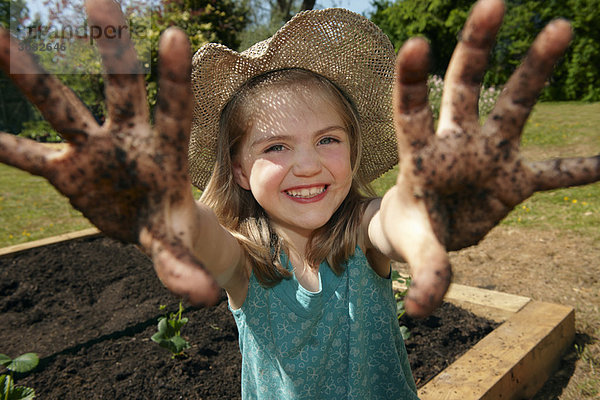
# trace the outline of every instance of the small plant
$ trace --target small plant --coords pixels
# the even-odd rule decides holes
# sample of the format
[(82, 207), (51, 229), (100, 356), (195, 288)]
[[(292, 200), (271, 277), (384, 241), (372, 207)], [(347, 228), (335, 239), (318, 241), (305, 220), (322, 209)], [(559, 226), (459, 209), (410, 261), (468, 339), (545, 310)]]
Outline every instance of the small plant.
[[(184, 350), (190, 348), (189, 342), (180, 335), (182, 327), (188, 322), (188, 318), (182, 318), (182, 314), (184, 309), (181, 300), (179, 303), (179, 309), (177, 313), (168, 313), (158, 319), (158, 330), (151, 338), (151, 340), (159, 344), (159, 346), (167, 349), (172, 352), (172, 358), (184, 356)], [(160, 307), (161, 311), (166, 309), (166, 305), (161, 305)]]
[[(410, 288), (411, 278), (409, 277), (404, 277), (394, 270), (392, 270), (391, 280), (392, 280), (400, 283), (403, 287), (403, 289), (398, 291), (395, 293), (396, 305), (396, 311), (398, 320), (400, 320), (406, 311), (404, 305), (404, 299), (408, 291), (409, 286)], [(410, 336), (409, 328), (404, 325), (401, 325), (400, 328), (401, 333), (404, 340), (408, 339)]]
[(35, 392), (33, 388), (22, 386), (15, 386), (14, 383), (13, 372), (25, 373), (34, 369), (39, 364), (39, 357), (34, 353), (25, 353), (13, 359), (4, 354), (0, 354), (0, 365), (4, 366), (8, 369), (9, 373), (0, 375), (0, 400), (29, 400), (35, 398)]

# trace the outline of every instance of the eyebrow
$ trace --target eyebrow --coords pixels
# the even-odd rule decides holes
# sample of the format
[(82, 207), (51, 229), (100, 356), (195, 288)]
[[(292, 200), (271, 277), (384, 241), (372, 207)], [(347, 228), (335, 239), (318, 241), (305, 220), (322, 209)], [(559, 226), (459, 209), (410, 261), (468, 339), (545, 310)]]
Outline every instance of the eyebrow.
[[(251, 148), (261, 145), (268, 142), (285, 141), (290, 140), (294, 135), (274, 135), (272, 136), (263, 136), (252, 142), (250, 145)], [(341, 130), (346, 131), (345, 127), (338, 125), (332, 125), (319, 130), (314, 133), (314, 137), (331, 131)]]

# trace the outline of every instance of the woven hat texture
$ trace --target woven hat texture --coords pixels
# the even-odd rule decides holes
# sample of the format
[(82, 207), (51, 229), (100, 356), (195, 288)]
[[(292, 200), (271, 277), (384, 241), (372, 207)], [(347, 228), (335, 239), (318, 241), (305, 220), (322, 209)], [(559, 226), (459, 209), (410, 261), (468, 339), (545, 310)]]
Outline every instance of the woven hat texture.
[(333, 8), (322, 10), (312, 10), (299, 13), (270, 38), (258, 43), (241, 53), (235, 52), (220, 44), (210, 43), (199, 49), (193, 58), (192, 73), (192, 84), (195, 102), (189, 153), (190, 176), (193, 184), (203, 190), (211, 176), (214, 166), (220, 114), (234, 92), (247, 80), (270, 71), (289, 68), (302, 68), (324, 76), (331, 81), (349, 97), (357, 109), (362, 130), (363, 154), (358, 174), (369, 182), (394, 166), (398, 161), (395, 135), (392, 117), (392, 93), (395, 53), (392, 45), (387, 36), (374, 24), (362, 16), (346, 10)]

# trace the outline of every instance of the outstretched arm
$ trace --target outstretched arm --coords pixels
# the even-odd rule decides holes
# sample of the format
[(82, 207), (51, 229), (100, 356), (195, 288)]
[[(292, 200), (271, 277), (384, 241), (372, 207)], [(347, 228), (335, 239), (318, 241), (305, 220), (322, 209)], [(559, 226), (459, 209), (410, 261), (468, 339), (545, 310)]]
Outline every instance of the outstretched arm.
[(475, 6), (465, 26), (447, 71), (439, 123), (436, 131), (427, 96), (427, 73), (429, 62), (429, 47), (423, 39), (410, 39), (401, 49), (397, 59), (394, 107), (400, 162), (400, 169), (396, 184), (384, 196), (379, 213), (373, 218), (381, 227), (386, 240), (381, 242), (388, 253), (399, 255), (410, 264), (413, 280), (405, 303), (407, 311), (413, 315), (427, 315), (440, 304), (451, 280), (452, 272), (446, 251), (459, 249), (476, 244), (517, 205), (536, 191), (590, 183), (600, 179), (600, 156), (529, 163), (519, 155), (519, 141), (524, 124), (555, 63), (567, 47), (571, 37), (571, 26), (564, 20), (557, 20), (548, 25), (536, 39), (522, 64), (511, 77), (483, 126), (479, 122), (477, 107), (481, 81), (496, 34), (501, 24), (504, 8), (502, 0), (481, 0)]
[[(65, 151), (57, 151), (34, 142), (4, 133), (0, 134), (0, 161), (44, 177), (70, 199), (71, 204), (107, 235), (124, 241), (141, 244), (152, 256), (158, 276), (170, 290), (195, 302), (211, 303), (217, 300), (218, 290), (212, 277), (242, 262), (241, 251), (235, 239), (219, 225), (213, 211), (195, 203), (188, 174), (187, 154), (193, 101), (190, 84), (191, 53), (186, 35), (178, 29), (170, 29), (162, 35), (159, 47), (159, 93), (154, 128), (149, 123), (144, 80), (130, 37), (99, 38), (98, 43), (106, 73), (105, 84), (107, 115), (104, 125), (98, 125), (92, 115), (71, 90), (36, 64), (31, 55), (18, 50), (18, 44), (5, 29), (0, 32), (0, 65), (68, 143)], [(90, 26), (119, 26), (125, 23), (118, 4), (111, 0), (91, 0), (86, 3)]]

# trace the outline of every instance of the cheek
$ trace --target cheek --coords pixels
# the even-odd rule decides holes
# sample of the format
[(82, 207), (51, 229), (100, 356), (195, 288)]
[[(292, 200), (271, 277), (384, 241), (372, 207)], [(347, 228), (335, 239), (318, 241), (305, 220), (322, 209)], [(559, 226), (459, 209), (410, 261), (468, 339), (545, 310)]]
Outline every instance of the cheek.
[(350, 153), (349, 148), (345, 147), (341, 147), (336, 149), (332, 149), (329, 154), (325, 155), (324, 159), (327, 160), (328, 168), (338, 179), (342, 179), (345, 175), (351, 181), (352, 175), (352, 168), (350, 158)]
[(250, 174), (250, 181), (251, 191), (257, 199), (265, 193), (271, 193), (274, 191), (279, 191), (280, 185), (285, 175), (285, 168), (282, 166), (272, 161), (261, 159), (263, 160), (256, 160), (252, 166)]

